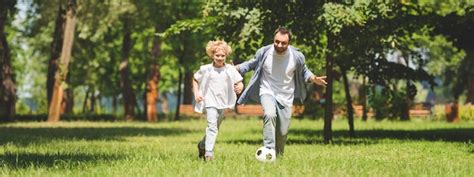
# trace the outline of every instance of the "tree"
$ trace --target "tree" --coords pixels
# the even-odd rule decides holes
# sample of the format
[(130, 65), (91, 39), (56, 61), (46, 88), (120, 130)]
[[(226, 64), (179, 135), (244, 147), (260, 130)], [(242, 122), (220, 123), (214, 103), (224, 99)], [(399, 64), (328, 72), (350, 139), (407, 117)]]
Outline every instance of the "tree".
[(16, 93), (16, 87), (14, 79), (14, 75), (11, 62), (11, 58), (10, 49), (7, 40), (7, 35), (5, 32), (5, 28), (8, 23), (12, 21), (8, 18), (15, 11), (15, 7), (16, 1), (5, 0), (1, 0), (0, 3), (0, 121), (13, 121), (15, 113)]
[[(51, 55), (48, 63), (47, 82), (47, 96), (48, 106), (50, 106), (52, 99), (53, 92), (55, 79), (55, 75), (58, 69), (59, 62), (62, 46), (65, 25), (67, 13), (66, 8), (67, 8), (66, 4), (60, 4), (58, 10), (54, 28), (53, 39), (51, 43)], [(64, 91), (63, 98), (61, 102), (61, 113), (72, 113), (74, 104), (74, 97), (73, 90), (69, 85)], [(68, 75), (65, 82), (69, 83), (70, 76)]]
[(47, 82), (47, 93), (48, 107), (51, 103), (55, 79), (55, 76), (59, 66), (59, 61), (61, 53), (64, 31), (66, 19), (67, 12), (66, 9), (66, 4), (59, 4), (57, 15), (55, 22), (55, 26), (53, 35), (53, 39), (51, 43), (51, 55), (48, 63)]
[[(15, 70), (21, 70), (21, 72), (17, 72), (16, 76), (18, 84), (18, 89), (23, 93), (18, 95), (19, 97), (18, 107), (25, 107), (28, 105), (29, 109), (28, 112), (37, 113), (47, 113), (49, 108), (47, 96), (47, 64), (51, 54), (52, 37), (55, 20), (58, 14), (58, 8), (50, 8), (55, 7), (60, 3), (56, 0), (46, 1), (33, 0), (29, 1), (18, 1), (20, 7), (25, 7), (27, 8), (22, 10), (25, 15), (22, 19), (20, 14), (16, 20), (17, 25), (15, 26), (17, 34), (11, 40), (18, 49), (14, 56), (18, 56), (14, 62), (15, 66)], [(59, 51), (63, 45), (59, 45)], [(54, 72), (51, 79), (54, 80)], [(52, 86), (50, 92), (52, 95)], [(24, 114), (26, 110), (21, 111)], [(61, 3), (63, 7), (65, 3)]]
[[(397, 107), (404, 107), (404, 109), (393, 112), (391, 116), (399, 116), (408, 120), (408, 111), (414, 96), (416, 93), (416, 88), (411, 83), (415, 81), (427, 81), (433, 86), (435, 85), (433, 79), (434, 74), (425, 68), (432, 63), (446, 63), (447, 58), (457, 58), (459, 54), (448, 45), (441, 45), (439, 36), (434, 36), (430, 30), (434, 24), (432, 22), (433, 16), (407, 13), (413, 8), (400, 3), (373, 2), (360, 0), (351, 2), (339, 3), (329, 3), (325, 4), (325, 8), (326, 12), (322, 16), (328, 30), (335, 34), (336, 48), (332, 49), (330, 54), (334, 55), (336, 63), (341, 69), (344, 68), (354, 71), (356, 75), (368, 76), (369, 80), (369, 84), (373, 87), (378, 85), (390, 90), (385, 93), (384, 97), (388, 99), (386, 103), (393, 107), (392, 110), (396, 110)], [(401, 53), (402, 63), (396, 64), (386, 56), (391, 53)], [(401, 82), (403, 79), (406, 84), (405, 88), (405, 93), (398, 91), (399, 90), (394, 83)], [(405, 98), (400, 101), (406, 102), (402, 105), (397, 103), (397, 95), (403, 94)], [(373, 104), (375, 109), (386, 105), (381, 104)], [(446, 54), (436, 52), (442, 49)], [(351, 105), (347, 104), (349, 110)], [(450, 50), (454, 52), (446, 52)], [(368, 97), (374, 99), (376, 97)]]
[[(155, 122), (157, 121), (157, 117), (156, 102), (158, 98), (158, 92), (159, 94), (158, 86), (158, 82), (160, 78), (160, 71), (159, 73), (160, 66), (157, 61), (161, 51), (160, 49), (161, 43), (158, 36), (154, 36), (153, 43), (151, 51), (151, 62), (150, 71), (148, 77), (146, 93), (146, 109), (147, 120), (150, 122)], [(155, 28), (156, 33), (160, 32), (160, 27), (158, 23)]]
[[(205, 47), (203, 47), (207, 40), (212, 39), (210, 32), (214, 30), (206, 27), (212, 26), (212, 20), (197, 18), (200, 15), (197, 13), (202, 6), (201, 2), (181, 2), (175, 5), (176, 10), (174, 12), (177, 21), (168, 28), (162, 33), (159, 34), (173, 49), (166, 54), (171, 55), (177, 59), (178, 67), (176, 71), (178, 72), (177, 95), (177, 102), (175, 116), (175, 120), (180, 120), (180, 104), (191, 104), (193, 99), (192, 92), (191, 83), (193, 76), (193, 71), (197, 69), (200, 64), (208, 58), (205, 55)], [(183, 84), (184, 86), (184, 92), (183, 89)], [(188, 19), (183, 19), (187, 17)]]
[(129, 76), (129, 62), (130, 52), (132, 48), (131, 29), (131, 19), (125, 15), (122, 20), (123, 20), (123, 27), (124, 33), (122, 47), (122, 60), (119, 67), (120, 73), (122, 92), (124, 99), (124, 111), (125, 109), (124, 115), (125, 119), (129, 121), (134, 119), (135, 114), (135, 110), (136, 98), (132, 88), (131, 82)]
[[(465, 55), (461, 61), (459, 61), (460, 64), (456, 67), (446, 68), (445, 64), (443, 68), (447, 69), (445, 74), (447, 74), (445, 78), (446, 82), (446, 86), (451, 87), (453, 91), (453, 96), (456, 101), (465, 89), (467, 92), (467, 97), (466, 102), (469, 103), (474, 104), (474, 72), (472, 69), (474, 66), (474, 48), (472, 44), (473, 43), (474, 35), (466, 31), (474, 31), (474, 12), (473, 8), (474, 4), (471, 4), (470, 9), (464, 14), (452, 13), (436, 21), (436, 27), (435, 31), (446, 36), (453, 45), (465, 52)], [(450, 76), (449, 73), (456, 73)], [(458, 58), (454, 58), (455, 61)]]
[[(84, 112), (94, 114), (102, 110), (100, 103), (106, 100), (112, 102), (112, 113), (116, 115), (118, 106), (122, 101), (120, 96), (122, 92), (120, 69), (120, 65), (123, 59), (123, 37), (125, 31), (123, 27), (123, 17), (127, 14), (134, 14), (136, 11), (135, 5), (127, 1), (111, 1), (95, 0), (93, 1), (85, 1), (81, 3), (78, 13), (83, 15), (78, 16), (77, 34), (77, 39), (73, 50), (75, 60), (70, 70), (71, 80), (69, 84), (71, 88), (81, 88), (77, 90), (83, 91), (85, 107)], [(128, 68), (134, 68), (133, 59), (129, 59)], [(132, 89), (133, 85), (132, 72), (129, 76), (131, 81)], [(135, 28), (131, 29), (133, 35)], [(130, 52), (132, 57), (133, 47)], [(95, 110), (95, 105), (100, 108)], [(80, 93), (76, 95), (82, 96)]]
[[(147, 9), (147, 13), (141, 13), (144, 15), (140, 18), (146, 19), (147, 24), (154, 24), (153, 29), (154, 33), (150, 48), (151, 48), (150, 53), (147, 72), (145, 103), (145, 109), (148, 121), (151, 122), (158, 121), (156, 106), (159, 99), (159, 93), (166, 90), (160, 82), (166, 82), (162, 77), (161, 70), (161, 66), (166, 64), (163, 60), (164, 56), (166, 56), (166, 51), (163, 53), (162, 47), (165, 40), (157, 35), (155, 34), (163, 33), (171, 24), (176, 22), (177, 18), (183, 18), (182, 15), (176, 15), (176, 12), (180, 10), (186, 2), (166, 2), (150, 0), (146, 1), (141, 1), (136, 5), (143, 9)], [(161, 101), (167, 98), (161, 97)], [(195, 6), (192, 2), (190, 6)], [(174, 58), (169, 60), (175, 60)]]
[(335, 52), (334, 47), (335, 47), (334, 36), (331, 34), (327, 34), (328, 43), (326, 48), (330, 51), (326, 57), (326, 70), (327, 82), (325, 100), (326, 100), (325, 105), (324, 124), (323, 135), (325, 144), (326, 143), (331, 143), (332, 141), (332, 131), (333, 109), (333, 85), (334, 77), (333, 73), (334, 73), (333, 69), (334, 61), (333, 52)]
[(63, 96), (65, 81), (67, 75), (69, 63), (71, 57), (71, 53), (74, 37), (76, 18), (76, 4), (75, 0), (68, 0), (67, 3), (67, 11), (66, 22), (64, 32), (64, 38), (61, 53), (59, 68), (56, 72), (55, 77), (54, 87), (52, 99), (49, 110), (48, 118), (48, 122), (55, 122), (59, 121), (60, 117), (60, 108)]

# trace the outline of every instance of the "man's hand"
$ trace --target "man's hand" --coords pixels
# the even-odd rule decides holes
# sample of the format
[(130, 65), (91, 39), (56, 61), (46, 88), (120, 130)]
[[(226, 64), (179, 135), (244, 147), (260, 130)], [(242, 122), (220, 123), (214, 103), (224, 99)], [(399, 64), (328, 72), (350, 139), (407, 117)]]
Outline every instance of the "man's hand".
[(314, 74), (311, 78), (311, 81), (316, 84), (326, 87), (327, 82), (325, 81), (326, 77), (327, 76), (321, 76), (319, 77), (315, 75)]
[(239, 83), (234, 84), (234, 90), (236, 94), (240, 94), (242, 92), (243, 88), (243, 83), (241, 82), (237, 82)]

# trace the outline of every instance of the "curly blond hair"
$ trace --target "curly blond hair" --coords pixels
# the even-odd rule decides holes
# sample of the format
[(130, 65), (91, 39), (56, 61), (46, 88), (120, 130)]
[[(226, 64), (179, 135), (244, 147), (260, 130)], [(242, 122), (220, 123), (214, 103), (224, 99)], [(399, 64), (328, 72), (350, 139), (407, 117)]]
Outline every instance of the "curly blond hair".
[(225, 41), (221, 40), (218, 40), (214, 41), (209, 41), (206, 47), (206, 52), (208, 56), (212, 59), (212, 57), (217, 50), (219, 49), (224, 50), (227, 56), (231, 54), (232, 50), (231, 48)]

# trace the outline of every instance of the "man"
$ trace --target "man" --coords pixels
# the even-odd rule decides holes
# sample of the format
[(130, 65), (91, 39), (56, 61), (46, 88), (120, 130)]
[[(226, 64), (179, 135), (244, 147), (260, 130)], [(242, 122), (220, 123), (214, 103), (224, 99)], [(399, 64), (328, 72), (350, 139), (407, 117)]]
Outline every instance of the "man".
[(244, 90), (237, 103), (242, 104), (246, 103), (249, 99), (258, 102), (262, 105), (264, 113), (263, 118), (263, 145), (268, 148), (275, 149), (278, 156), (283, 154), (290, 122), (292, 105), (294, 99), (302, 103), (306, 96), (306, 89), (305, 82), (310, 82), (325, 86), (326, 85), (325, 76), (321, 77), (315, 76), (305, 65), (305, 58), (303, 54), (295, 48), (290, 45), (292, 34), (288, 29), (281, 27), (275, 30), (273, 45), (268, 45), (259, 49), (256, 53), (253, 59), (236, 66), (236, 69), (243, 75), (249, 71), (254, 69), (254, 73), (246, 89)]

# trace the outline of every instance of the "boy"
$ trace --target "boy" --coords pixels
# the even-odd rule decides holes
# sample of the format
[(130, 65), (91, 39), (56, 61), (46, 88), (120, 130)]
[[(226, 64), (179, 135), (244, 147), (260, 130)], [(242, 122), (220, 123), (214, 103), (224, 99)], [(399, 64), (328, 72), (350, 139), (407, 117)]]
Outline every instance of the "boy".
[(217, 40), (208, 42), (206, 49), (207, 54), (213, 62), (202, 66), (200, 68), (194, 75), (193, 86), (193, 91), (196, 103), (195, 106), (195, 111), (199, 113), (206, 112), (208, 124), (204, 138), (198, 143), (199, 158), (203, 158), (205, 161), (209, 161), (213, 160), (214, 156), (213, 150), (218, 130), (223, 118), (224, 110), (228, 108), (233, 109), (237, 99), (236, 94), (240, 94), (243, 88), (242, 77), (233, 65), (227, 64), (225, 62), (226, 57), (231, 53), (231, 47), (224, 41)]

